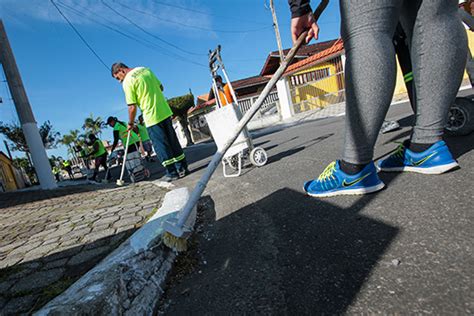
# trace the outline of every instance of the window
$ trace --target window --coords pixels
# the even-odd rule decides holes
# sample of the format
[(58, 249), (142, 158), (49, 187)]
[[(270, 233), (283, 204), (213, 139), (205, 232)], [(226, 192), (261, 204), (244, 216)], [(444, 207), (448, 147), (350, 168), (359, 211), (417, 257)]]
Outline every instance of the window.
[(315, 70), (305, 73), (297, 75), (292, 76), (291, 78), (291, 82), (292, 86), (305, 84), (309, 82), (319, 80), (327, 77), (330, 76), (330, 71), (329, 67), (324, 68)]

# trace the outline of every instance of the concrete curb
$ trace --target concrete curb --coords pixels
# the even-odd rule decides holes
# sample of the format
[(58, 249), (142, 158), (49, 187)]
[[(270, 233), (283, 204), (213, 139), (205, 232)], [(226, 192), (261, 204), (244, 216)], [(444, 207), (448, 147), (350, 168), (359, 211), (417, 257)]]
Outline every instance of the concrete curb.
[[(189, 191), (185, 188), (181, 188), (170, 191), (166, 194), (161, 207), (146, 224), (137, 231), (95, 267), (84, 275), (64, 292), (49, 302), (34, 315), (152, 315), (163, 292), (163, 287), (167, 276), (172, 267), (176, 254), (162, 245), (160, 236), (163, 234), (162, 223), (171, 217), (175, 217), (189, 198)], [(193, 225), (195, 220), (196, 209), (191, 219)], [(164, 183), (158, 182), (154, 185), (160, 186)]]

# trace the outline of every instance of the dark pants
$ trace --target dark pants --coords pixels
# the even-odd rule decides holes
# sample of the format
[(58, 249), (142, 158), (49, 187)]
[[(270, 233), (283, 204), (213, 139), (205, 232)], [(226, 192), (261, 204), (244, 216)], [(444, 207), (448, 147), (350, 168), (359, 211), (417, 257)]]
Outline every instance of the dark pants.
[[(95, 181), (99, 170), (100, 165), (101, 167), (102, 165), (106, 172), (107, 172), (108, 167), (107, 166), (107, 158), (108, 154), (106, 153), (104, 153), (104, 154), (95, 158), (95, 167), (93, 175), (92, 180)], [(110, 177), (110, 173), (109, 176), (107, 177)]]
[(151, 140), (155, 151), (159, 160), (166, 169), (167, 171), (167, 175), (176, 175), (180, 172), (186, 171), (188, 166), (186, 159), (172, 124), (171, 118), (168, 118), (163, 121), (147, 128)]
[(66, 166), (68, 167), (64, 167), (64, 168), (67, 172), (69, 176), (69, 177), (72, 181), (74, 178), (72, 170), (72, 167), (70, 166)]

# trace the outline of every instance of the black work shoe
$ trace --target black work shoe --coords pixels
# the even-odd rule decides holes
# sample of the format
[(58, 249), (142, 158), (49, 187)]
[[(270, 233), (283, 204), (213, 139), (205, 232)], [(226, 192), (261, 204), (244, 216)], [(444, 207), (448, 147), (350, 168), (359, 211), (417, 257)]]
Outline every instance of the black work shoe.
[(179, 177), (182, 178), (190, 174), (189, 168), (188, 170), (187, 168), (184, 170), (182, 170), (177, 173), (179, 173)]

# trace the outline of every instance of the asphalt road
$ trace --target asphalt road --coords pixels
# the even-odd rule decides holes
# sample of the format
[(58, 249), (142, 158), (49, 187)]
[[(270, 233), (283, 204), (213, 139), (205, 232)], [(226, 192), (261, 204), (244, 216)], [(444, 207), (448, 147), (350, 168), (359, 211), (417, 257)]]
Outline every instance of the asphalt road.
[[(474, 154), (474, 135), (447, 139), (450, 148), (460, 163), (461, 169), (439, 176), (412, 174), (379, 174), (387, 188), (377, 194), (316, 199), (306, 196), (302, 189), (303, 182), (318, 175), (333, 160), (339, 158), (343, 141), (344, 116), (300, 123), (295, 126), (260, 131), (254, 142), (266, 149), (269, 155), (269, 163), (262, 168), (247, 167), (241, 177), (229, 179), (223, 178), (221, 169), (217, 171), (206, 191), (206, 207), (202, 208), (201, 225), (195, 237), (192, 251), (182, 259), (176, 273), (166, 292), (162, 312), (167, 314), (264, 313), (293, 314), (376, 313), (399, 313), (474, 314), (473, 200)], [(387, 117), (400, 120), (403, 129), (378, 137), (375, 158), (386, 155), (396, 148), (396, 142), (408, 137), (412, 118), (408, 104), (393, 105)], [(175, 184), (191, 188), (203, 171), (215, 148), (211, 142), (187, 148), (186, 152), (191, 161), (192, 174)]]

